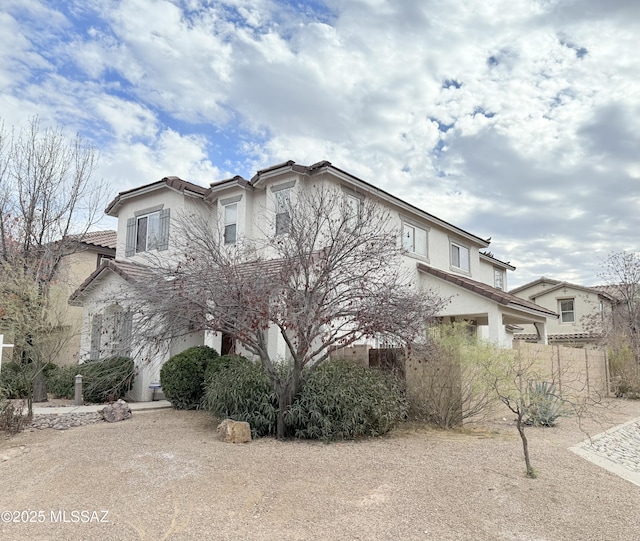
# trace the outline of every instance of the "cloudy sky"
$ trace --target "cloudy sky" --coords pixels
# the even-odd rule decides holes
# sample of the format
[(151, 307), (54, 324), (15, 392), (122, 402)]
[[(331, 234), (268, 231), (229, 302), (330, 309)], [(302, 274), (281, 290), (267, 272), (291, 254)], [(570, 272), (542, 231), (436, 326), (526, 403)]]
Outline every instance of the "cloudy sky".
[(597, 283), (601, 262), (610, 251), (640, 251), (640, 2), (636, 0), (239, 0), (216, 1), (176, 0), (1, 0), (0, 23), (0, 116), (7, 126), (22, 126), (31, 115), (89, 139), (101, 150), (99, 174), (115, 193), (173, 174), (202, 185), (237, 174), (250, 178), (258, 169), (290, 159), (306, 165), (324, 159), (448, 221), (492, 241), (491, 252), (519, 268), (510, 278), (511, 288), (543, 275), (589, 285)]

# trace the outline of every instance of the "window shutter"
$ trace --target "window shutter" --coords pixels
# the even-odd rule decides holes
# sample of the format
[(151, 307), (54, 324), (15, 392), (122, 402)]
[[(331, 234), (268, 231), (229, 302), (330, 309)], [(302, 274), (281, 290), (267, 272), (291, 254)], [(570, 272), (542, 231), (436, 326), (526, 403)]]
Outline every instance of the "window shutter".
[(100, 357), (100, 351), (102, 328), (102, 314), (95, 314), (91, 321), (91, 339), (89, 360), (98, 360)]
[(119, 355), (127, 357), (131, 356), (132, 321), (133, 317), (133, 313), (128, 311), (122, 314), (121, 322), (121, 326), (119, 340)]
[(169, 236), (170, 214), (170, 209), (164, 209), (160, 211), (160, 237), (157, 248), (160, 252), (160, 250), (167, 250), (169, 246)]
[(125, 256), (128, 257), (135, 255), (136, 239), (136, 218), (132, 217), (127, 220), (126, 243)]

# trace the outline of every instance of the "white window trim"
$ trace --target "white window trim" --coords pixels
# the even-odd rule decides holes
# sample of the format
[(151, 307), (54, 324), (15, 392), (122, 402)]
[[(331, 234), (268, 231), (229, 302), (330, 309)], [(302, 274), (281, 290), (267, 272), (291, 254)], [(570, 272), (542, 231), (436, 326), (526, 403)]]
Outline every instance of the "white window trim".
[[(401, 215), (400, 217), (401, 221), (401, 242), (402, 246), (406, 251), (405, 255), (422, 261), (429, 262), (429, 239), (430, 227), (424, 225), (415, 220)], [(415, 250), (416, 237), (415, 230), (418, 229), (425, 233), (425, 245), (424, 247), (425, 255), (421, 254), (406, 248), (404, 240), (405, 227), (410, 227), (414, 230), (413, 249)]]
[[(575, 297), (565, 297), (563, 298), (558, 298), (557, 300), (558, 304), (559, 324), (564, 325), (576, 325), (576, 302)], [(566, 301), (572, 301), (572, 311), (562, 311), (562, 302)], [(569, 313), (573, 314), (573, 321), (563, 321), (563, 314), (569, 314)]]
[[(506, 275), (504, 269), (502, 269), (498, 267), (493, 267), (494, 273), (494, 287), (499, 290), (504, 291), (505, 289), (505, 281)], [(502, 282), (500, 287), (498, 287), (497, 282), (497, 278), (499, 274), (500, 278), (501, 282)]]
[[(136, 216), (136, 237), (135, 254), (148, 252), (157, 249), (160, 242), (161, 233), (160, 210), (155, 211), (144, 214)], [(144, 249), (138, 249), (138, 238), (140, 234), (139, 229), (141, 220), (146, 220), (146, 228)], [(155, 216), (157, 217), (157, 237), (153, 246), (150, 245), (150, 226), (151, 218)]]
[[(273, 198), (274, 210), (274, 232), (275, 236), (285, 235), (289, 233), (290, 229), (290, 221), (291, 215), (290, 211), (291, 205), (291, 200), (293, 191), (292, 189), (295, 184), (295, 181), (291, 181), (277, 186), (272, 186), (271, 189), (274, 194)], [(289, 211), (278, 213), (278, 200), (280, 195), (285, 192), (287, 192), (288, 196)], [(283, 216), (287, 214), (289, 221), (289, 229), (278, 232), (278, 216)]]
[[(464, 244), (456, 240), (450, 239), (449, 244), (449, 249), (450, 269), (455, 271), (464, 273), (471, 276), (471, 249)], [(468, 260), (469, 268), (467, 269), (461, 266), (457, 266), (453, 264), (453, 259), (452, 248), (456, 247), (460, 250), (466, 250), (468, 255)]]
[[(235, 200), (235, 198), (228, 198), (233, 201), (228, 201), (227, 204), (223, 204), (222, 208), (223, 232), (223, 244), (226, 246), (231, 246), (236, 244), (238, 239), (238, 203), (239, 199)], [(235, 229), (233, 241), (227, 242), (227, 237), (226, 232), (227, 226), (235, 226)], [(235, 207), (235, 221), (227, 223), (227, 210), (231, 207)]]

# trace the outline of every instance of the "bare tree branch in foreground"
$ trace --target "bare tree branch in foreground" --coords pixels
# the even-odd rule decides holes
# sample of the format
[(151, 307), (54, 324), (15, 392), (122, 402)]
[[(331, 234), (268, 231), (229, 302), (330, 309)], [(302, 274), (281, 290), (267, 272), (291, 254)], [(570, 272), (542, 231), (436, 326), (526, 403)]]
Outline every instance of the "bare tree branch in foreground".
[[(384, 337), (401, 344), (408, 344), (424, 334), (426, 325), (438, 312), (444, 301), (434, 291), (422, 290), (413, 285), (404, 265), (398, 231), (392, 227), (389, 213), (368, 197), (357, 213), (348, 207), (340, 189), (314, 188), (300, 193), (288, 209), (288, 233), (276, 235), (271, 227), (252, 242), (240, 242), (230, 247), (223, 244), (222, 235), (207, 213), (181, 217), (173, 234), (184, 242), (187, 253), (172, 264), (156, 261), (158, 281), (140, 284), (134, 289), (130, 302), (137, 306), (141, 327), (149, 336), (165, 338), (178, 335), (186, 329), (206, 329), (228, 333), (260, 360), (279, 399), (278, 438), (285, 437), (283, 414), (300, 390), (303, 369), (312, 370), (328, 358), (332, 348), (348, 346), (359, 340)], [(270, 331), (275, 329), (287, 345), (287, 359), (274, 358), (268, 342), (276, 337)], [(263, 223), (273, 224), (273, 219), (265, 219)]]

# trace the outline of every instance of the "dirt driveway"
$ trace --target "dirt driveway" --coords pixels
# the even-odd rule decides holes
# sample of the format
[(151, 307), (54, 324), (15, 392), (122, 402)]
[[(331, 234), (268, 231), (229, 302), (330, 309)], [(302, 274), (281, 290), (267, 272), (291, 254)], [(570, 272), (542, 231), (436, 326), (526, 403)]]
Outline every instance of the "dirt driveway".
[[(10, 459), (0, 463), (0, 540), (227, 540), (231, 541), (298, 540), (471, 540), (475, 541), (516, 540), (640, 540), (640, 488), (569, 452), (567, 448), (585, 438), (571, 420), (554, 429), (530, 429), (532, 459), (541, 476), (535, 480), (524, 479), (520, 443), (515, 430), (508, 421), (466, 433), (445, 433), (407, 425), (382, 439), (326, 445), (321, 443), (277, 442), (269, 438), (242, 445), (224, 444), (216, 440), (212, 419), (202, 412), (159, 411), (135, 414), (131, 420), (115, 424), (104, 423), (63, 431), (48, 430), (28, 432), (0, 441), (0, 454)], [(621, 411), (609, 420), (618, 423), (640, 415), (640, 403), (624, 403)], [(594, 434), (603, 428), (591, 426)]]

